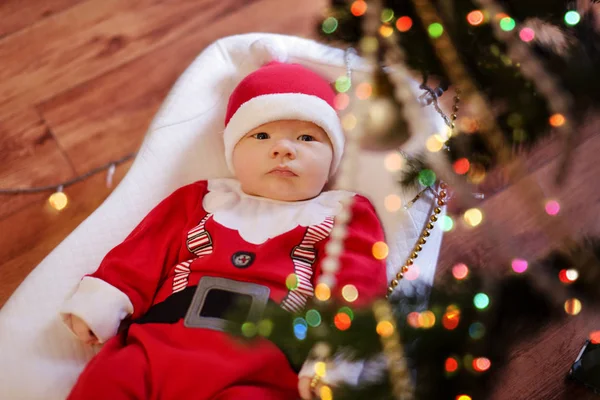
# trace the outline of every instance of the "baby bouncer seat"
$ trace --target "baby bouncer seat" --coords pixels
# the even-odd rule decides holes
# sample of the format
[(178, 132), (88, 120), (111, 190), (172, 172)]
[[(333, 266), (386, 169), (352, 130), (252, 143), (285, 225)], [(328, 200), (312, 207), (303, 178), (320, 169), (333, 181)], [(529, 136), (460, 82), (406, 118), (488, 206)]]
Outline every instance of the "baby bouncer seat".
[[(0, 398), (14, 400), (56, 400), (65, 398), (86, 364), (99, 349), (79, 342), (63, 325), (58, 311), (62, 303), (76, 287), (83, 275), (95, 271), (105, 254), (124, 239), (152, 208), (177, 188), (198, 180), (231, 176), (225, 163), (222, 136), (224, 115), (230, 93), (241, 79), (275, 56), (282, 61), (302, 64), (333, 81), (351, 68), (354, 80), (368, 72), (368, 65), (356, 55), (306, 39), (290, 36), (262, 33), (232, 36), (218, 40), (204, 50), (178, 79), (151, 124), (136, 158), (128, 173), (107, 200), (41, 262), (23, 282), (0, 311)], [(400, 191), (396, 177), (385, 168), (384, 161), (387, 153), (361, 150), (358, 158), (359, 166), (356, 187), (351, 188), (371, 199), (383, 223), (390, 252), (387, 259), (389, 280), (393, 277), (413, 248), (427, 219), (433, 197), (424, 195), (408, 209), (388, 211), (385, 207), (384, 197), (395, 193), (401, 197), (403, 204), (408, 203), (417, 192)], [(414, 291), (432, 284), (442, 236), (440, 229), (434, 229), (418, 259), (418, 278), (411, 281), (403, 280), (396, 290), (410, 294)], [(422, 149), (427, 136), (437, 132), (425, 132), (403, 144), (403, 150), (410, 154)], [(425, 112), (441, 132), (445, 128), (442, 118), (432, 109)], [(412, 89), (417, 97), (420, 93), (416, 83)]]

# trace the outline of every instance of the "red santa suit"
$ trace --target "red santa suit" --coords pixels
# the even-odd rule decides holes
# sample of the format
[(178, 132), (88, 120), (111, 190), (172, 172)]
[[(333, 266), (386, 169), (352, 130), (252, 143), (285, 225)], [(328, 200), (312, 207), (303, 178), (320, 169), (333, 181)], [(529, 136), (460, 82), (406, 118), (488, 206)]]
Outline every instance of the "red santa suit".
[[(310, 200), (289, 203), (247, 195), (241, 191), (238, 181), (231, 178), (197, 182), (179, 189), (154, 208), (124, 241), (109, 252), (96, 272), (83, 278), (77, 290), (62, 309), (63, 314), (81, 317), (105, 346), (86, 367), (72, 391), (69, 399), (293, 399), (298, 398), (296, 373), (281, 350), (265, 338), (245, 345), (222, 331), (205, 327), (187, 327), (182, 316), (180, 303), (172, 313), (168, 308), (201, 283), (202, 278), (214, 277), (267, 287), (269, 299), (292, 311), (300, 311), (312, 293), (319, 276), (327, 242), (344, 198), (353, 196), (352, 218), (349, 225), (333, 295), (337, 296), (345, 285), (352, 284), (358, 289), (360, 303), (385, 295), (386, 284), (385, 263), (372, 257), (372, 247), (375, 242), (384, 240), (383, 231), (373, 207), (365, 197), (344, 191), (327, 191)], [(120, 323), (129, 315), (134, 321), (126, 332), (117, 333)], [(289, 289), (286, 283), (291, 275), (298, 284)]]

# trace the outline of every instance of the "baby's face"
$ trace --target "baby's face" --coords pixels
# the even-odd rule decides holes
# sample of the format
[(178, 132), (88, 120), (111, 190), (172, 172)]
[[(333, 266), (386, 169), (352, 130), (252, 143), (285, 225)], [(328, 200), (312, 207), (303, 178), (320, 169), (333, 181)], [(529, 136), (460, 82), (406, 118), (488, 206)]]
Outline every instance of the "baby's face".
[(241, 183), (242, 190), (247, 194), (285, 201), (297, 201), (309, 199), (317, 196), (321, 192), (329, 177), (333, 154), (332, 145), (325, 131), (318, 126), (310, 122), (294, 120), (282, 120), (264, 124), (247, 133), (237, 144), (233, 151), (232, 161), (236, 176)]

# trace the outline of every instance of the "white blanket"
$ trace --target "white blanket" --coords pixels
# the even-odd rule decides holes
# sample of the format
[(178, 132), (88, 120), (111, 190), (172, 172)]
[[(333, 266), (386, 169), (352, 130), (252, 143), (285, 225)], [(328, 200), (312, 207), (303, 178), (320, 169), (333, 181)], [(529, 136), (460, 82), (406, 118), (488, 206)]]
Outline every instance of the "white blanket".
[[(285, 54), (290, 62), (299, 62), (334, 80), (345, 72), (344, 51), (301, 38), (270, 34), (248, 34), (221, 39), (205, 49), (179, 78), (153, 121), (133, 165), (121, 183), (104, 203), (39, 264), (15, 292), (0, 312), (0, 400), (64, 399), (86, 363), (100, 349), (80, 344), (61, 323), (57, 311), (59, 306), (73, 290), (83, 275), (94, 271), (105, 254), (122, 240), (157, 203), (178, 187), (200, 179), (228, 176), (221, 137), (225, 110), (229, 93), (243, 77), (269, 59), (273, 53)], [(421, 200), (411, 208), (392, 213), (385, 210), (384, 197), (397, 191), (406, 203), (415, 193), (399, 193), (395, 178), (384, 169), (384, 153), (366, 153), (361, 154), (361, 168), (357, 190), (371, 199), (384, 223), (390, 248), (388, 275), (393, 276), (413, 247), (426, 220), (431, 201)], [(418, 259), (419, 281), (432, 283), (441, 240), (441, 232), (436, 228)], [(414, 138), (404, 147), (408, 152), (421, 149), (426, 136), (436, 132), (424, 132), (422, 137)], [(357, 71), (366, 67), (357, 56), (353, 56), (350, 63)], [(443, 130), (443, 120), (432, 110), (428, 110), (439, 129)], [(403, 281), (398, 290), (412, 291), (414, 282)]]

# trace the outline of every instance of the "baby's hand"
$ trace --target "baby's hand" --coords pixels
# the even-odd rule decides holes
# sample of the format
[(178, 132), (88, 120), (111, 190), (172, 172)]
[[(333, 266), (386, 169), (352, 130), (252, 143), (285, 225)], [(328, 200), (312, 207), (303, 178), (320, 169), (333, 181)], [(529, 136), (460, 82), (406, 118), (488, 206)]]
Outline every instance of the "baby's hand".
[(80, 340), (85, 343), (91, 345), (95, 344), (99, 344), (99, 341), (95, 334), (91, 331), (87, 323), (80, 318), (76, 316), (71, 314), (70, 318), (67, 322), (71, 329)]
[(311, 385), (312, 378), (310, 377), (304, 376), (299, 378), (298, 389), (301, 399), (304, 400), (320, 399), (320, 390), (323, 385), (319, 382), (314, 389)]

